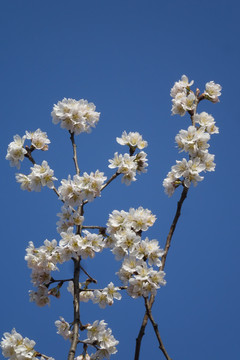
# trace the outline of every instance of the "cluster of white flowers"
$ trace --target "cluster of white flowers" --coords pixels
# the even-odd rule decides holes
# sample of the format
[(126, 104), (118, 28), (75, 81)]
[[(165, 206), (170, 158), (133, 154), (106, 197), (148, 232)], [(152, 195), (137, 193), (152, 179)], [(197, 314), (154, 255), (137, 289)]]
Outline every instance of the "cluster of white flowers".
[(200, 114), (195, 114), (194, 117), (195, 123), (197, 123), (200, 125), (200, 129), (204, 129), (204, 131), (210, 134), (215, 134), (219, 133), (219, 131), (218, 127), (215, 126), (215, 122), (213, 116), (205, 112), (201, 112)]
[(132, 256), (125, 257), (121, 268), (118, 273), (119, 277), (124, 284), (128, 285), (127, 289), (128, 293), (131, 297), (136, 298), (142, 296), (146, 297), (150, 294), (156, 295), (157, 289), (166, 284), (166, 282), (164, 279), (165, 274), (162, 270), (155, 271), (152, 267), (148, 267), (148, 266), (145, 260), (138, 260), (135, 255), (130, 255)]
[(114, 337), (110, 328), (106, 328), (106, 324), (103, 320), (99, 321), (97, 319), (94, 323), (87, 326), (87, 334), (88, 338), (84, 341), (88, 344), (93, 344), (98, 349), (95, 354), (91, 354), (90, 359), (93, 360), (97, 360), (105, 358), (109, 359), (110, 355), (115, 354), (117, 351), (116, 346), (119, 342)]
[(125, 130), (122, 134), (121, 138), (118, 137), (116, 138), (117, 142), (121, 145), (127, 145), (133, 150), (137, 149), (135, 148), (141, 149), (146, 148), (148, 144), (147, 141), (143, 140), (141, 135), (137, 132), (131, 132), (127, 134), (127, 133)]
[(196, 105), (195, 104), (195, 99), (196, 99), (195, 95), (190, 89), (190, 87), (193, 83), (193, 81), (189, 82), (187, 77), (183, 74), (182, 79), (175, 83), (170, 93), (172, 98), (172, 114), (179, 114), (180, 116), (184, 116), (186, 112), (194, 109)]
[(132, 229), (136, 231), (136, 232), (141, 231), (145, 231), (154, 224), (156, 220), (156, 216), (152, 214), (150, 210), (139, 207), (138, 209), (130, 208), (129, 212), (114, 210), (109, 216), (107, 224), (107, 232), (114, 238), (115, 235), (127, 229), (131, 230)]
[(116, 153), (114, 154), (114, 158), (109, 160), (110, 164), (108, 167), (112, 169), (118, 168), (117, 173), (123, 174), (122, 180), (126, 185), (130, 185), (132, 181), (136, 181), (136, 173), (146, 173), (148, 164), (147, 154), (143, 150), (134, 155), (133, 154), (137, 148), (142, 149), (147, 146), (147, 142), (144, 140), (142, 140), (142, 136), (136, 132), (131, 132), (128, 134), (124, 131), (121, 138), (116, 138), (117, 142), (122, 145), (128, 145), (130, 149), (130, 154), (125, 153), (124, 155)]
[[(181, 130), (175, 137), (176, 142), (180, 151), (186, 151), (189, 155), (189, 161), (184, 158), (180, 161), (176, 161), (176, 165), (172, 166), (171, 170), (163, 181), (163, 185), (166, 193), (170, 196), (172, 195), (177, 187), (182, 184), (189, 188), (192, 182), (196, 186), (198, 182), (205, 178), (199, 174), (203, 171), (215, 171), (214, 155), (208, 153), (209, 144), (208, 143), (211, 135), (219, 133), (219, 130), (215, 123), (213, 116), (205, 112), (198, 114), (196, 113), (197, 105), (200, 100), (207, 99), (213, 102), (219, 102), (218, 98), (221, 94), (221, 86), (212, 81), (206, 84), (206, 88), (203, 94), (199, 96), (199, 90), (197, 91), (195, 96), (189, 87), (193, 84), (193, 82), (189, 83), (187, 78), (184, 74), (181, 80), (175, 84), (171, 91), (171, 95), (173, 98), (173, 106), (172, 113), (177, 114), (184, 115), (186, 111), (194, 110), (191, 114), (192, 124), (187, 130)], [(195, 98), (193, 108), (185, 108), (185, 102), (179, 100), (181, 96), (186, 98), (192, 94)]]
[(29, 268), (32, 269), (32, 283), (36, 286), (43, 284), (48, 284), (51, 277), (50, 272), (58, 269), (56, 265), (59, 261), (60, 263), (61, 256), (59, 252), (59, 248), (55, 239), (51, 241), (46, 239), (43, 245), (38, 248), (35, 247), (32, 241), (29, 242), (29, 245), (26, 250), (26, 254), (25, 259), (27, 262)]
[(92, 127), (96, 127), (95, 126), (99, 120), (100, 113), (95, 111), (96, 108), (94, 104), (82, 99), (77, 101), (78, 100), (64, 98), (63, 100), (54, 105), (53, 110), (51, 114), (52, 116), (52, 120), (54, 124), (58, 124), (60, 121), (60, 127), (64, 128), (77, 135), (83, 132), (89, 133)]
[[(36, 360), (41, 356), (41, 359), (39, 360), (43, 360), (47, 357), (44, 357), (35, 350), (34, 349), (35, 343), (36, 345), (35, 341), (31, 340), (27, 337), (23, 338), (21, 334), (17, 333), (15, 329), (12, 329), (11, 333), (5, 332), (1, 342), (2, 353), (5, 358), (9, 358), (11, 360)], [(49, 360), (54, 360), (53, 358), (48, 357)]]
[(107, 241), (107, 245), (110, 247), (117, 260), (123, 259), (122, 267), (118, 273), (119, 277), (124, 284), (128, 286), (127, 290), (130, 296), (134, 298), (141, 296), (148, 296), (149, 293), (156, 294), (156, 289), (165, 284), (165, 280), (163, 278), (165, 274), (161, 271), (153, 270), (152, 266), (160, 267), (162, 263), (160, 259), (164, 253), (160, 248), (157, 240), (141, 239), (141, 233), (154, 224), (156, 217), (147, 209), (140, 207), (137, 209), (130, 208), (129, 212), (114, 210), (112, 214), (110, 214), (107, 224), (107, 231), (110, 235)]
[(58, 222), (57, 223), (57, 231), (60, 233), (67, 230), (69, 227), (78, 226), (82, 224), (84, 220), (84, 217), (79, 214), (78, 210), (73, 211), (73, 208), (69, 206), (65, 205), (63, 205), (61, 209), (62, 212), (57, 214), (58, 217), (60, 218)]
[(60, 197), (60, 199), (64, 201), (64, 203), (68, 205), (73, 207), (78, 206), (85, 200), (92, 201), (95, 197), (100, 196), (102, 188), (104, 181), (108, 178), (104, 176), (104, 173), (97, 170), (95, 173), (91, 172), (89, 176), (85, 171), (83, 175), (84, 176), (74, 175), (72, 181), (70, 175), (68, 176), (68, 180), (63, 179), (61, 182), (61, 185), (58, 190)]
[(83, 230), (83, 234), (86, 236), (81, 236), (73, 233), (73, 227), (69, 227), (67, 231), (60, 234), (62, 238), (59, 243), (59, 250), (64, 261), (68, 260), (72, 257), (81, 256), (84, 260), (88, 257), (93, 258), (96, 252), (101, 252), (105, 246), (105, 241), (102, 235), (94, 234), (96, 233), (91, 233), (87, 230)]
[(7, 151), (6, 160), (10, 160), (10, 166), (14, 167), (15, 165), (19, 170), (20, 168), (20, 161), (23, 161), (24, 157), (27, 153), (27, 151), (24, 147), (24, 144), (26, 139), (30, 139), (31, 141), (32, 150), (36, 149), (41, 150), (48, 150), (48, 145), (51, 141), (47, 138), (47, 134), (39, 129), (38, 129), (34, 132), (30, 132), (26, 131), (26, 136), (25, 134), (22, 138), (18, 135), (14, 135), (14, 141), (9, 144), (8, 147)]
[(94, 290), (93, 295), (93, 300), (92, 298), (93, 303), (95, 303), (99, 304), (100, 308), (104, 308), (108, 305), (113, 305), (114, 301), (114, 299), (121, 300), (122, 296), (121, 295), (118, 291), (119, 291), (119, 287), (115, 287), (113, 283), (111, 281), (108, 285), (108, 286), (101, 290)]
[(22, 190), (35, 191), (40, 192), (42, 187), (46, 186), (53, 190), (54, 186), (54, 183), (52, 182), (58, 179), (52, 175), (54, 175), (54, 171), (49, 167), (48, 162), (44, 160), (41, 165), (35, 164), (34, 165), (31, 169), (32, 170), (30, 174), (29, 175), (25, 175), (21, 173), (17, 173), (16, 176), (16, 181), (21, 184), (20, 186)]
[[(59, 295), (58, 289), (54, 288), (49, 291), (48, 286), (51, 280), (51, 272), (58, 270), (57, 265), (79, 256), (84, 259), (88, 257), (92, 258), (96, 255), (94, 254), (102, 251), (106, 245), (106, 240), (100, 235), (83, 230), (83, 235), (74, 234), (73, 227), (68, 227), (67, 232), (61, 232), (61, 239), (58, 244), (56, 240), (48, 241), (50, 240), (45, 240), (43, 245), (36, 249), (33, 242), (29, 242), (29, 246), (26, 250), (27, 253), (25, 257), (29, 268), (32, 269), (32, 282), (35, 287), (37, 287), (37, 291), (30, 291), (30, 300), (35, 302), (39, 306), (44, 306), (50, 302), (49, 295), (52, 295), (58, 297)], [(86, 296), (90, 294), (85, 294)], [(82, 295), (83, 299), (84, 295)]]
[(71, 339), (72, 335), (72, 331), (70, 329), (70, 325), (69, 323), (65, 321), (63, 317), (60, 317), (60, 320), (56, 320), (55, 323), (55, 324), (57, 328), (57, 333), (62, 336), (65, 340), (70, 339)]
[(47, 132), (43, 132), (39, 129), (35, 130), (37, 131), (31, 132), (26, 131), (26, 138), (31, 140), (32, 146), (36, 149), (44, 151), (48, 150), (48, 145), (50, 142), (50, 141), (47, 136)]
[(16, 166), (19, 170), (20, 168), (20, 161), (23, 161), (24, 157), (27, 152), (25, 148), (24, 147), (23, 148), (26, 137), (27, 136), (23, 136), (22, 139), (19, 135), (15, 135), (14, 137), (14, 141), (9, 144), (8, 147), (7, 151), (6, 160), (9, 160), (10, 162), (10, 166), (12, 167)]
[(39, 248), (35, 248), (33, 242), (29, 242), (29, 246), (26, 250), (27, 254), (26, 253), (25, 259), (28, 263), (28, 267), (33, 270), (31, 275), (33, 286), (37, 287), (37, 291), (30, 291), (30, 300), (36, 303), (40, 307), (44, 306), (50, 302), (49, 297), (49, 291), (47, 286), (51, 279), (51, 271), (59, 270), (56, 265), (59, 262), (63, 262), (61, 254), (56, 240), (48, 241), (50, 240), (45, 240), (43, 245)]
[[(196, 94), (190, 89), (194, 82), (193, 81), (189, 82), (187, 76), (183, 74), (182, 79), (176, 82), (171, 90), (170, 94), (172, 98), (172, 115), (178, 114), (183, 117), (187, 111), (191, 111), (196, 109), (198, 99)], [(205, 84), (205, 90), (202, 97), (213, 102), (218, 102), (220, 98), (218, 98), (221, 94), (221, 86), (211, 81)]]
[[(121, 300), (122, 295), (118, 292), (120, 289), (119, 287), (115, 287), (113, 283), (111, 281), (104, 289), (88, 290), (86, 289), (86, 285), (84, 282), (83, 284), (79, 283), (80, 293), (80, 301), (84, 302), (88, 302), (91, 299), (94, 304), (99, 304), (100, 308), (104, 308), (108, 305), (110, 306), (114, 304), (114, 299)], [(69, 292), (73, 295), (74, 293), (73, 281), (70, 281), (67, 288)]]
[(222, 88), (221, 85), (217, 84), (213, 81), (211, 81), (207, 83), (206, 82), (204, 94), (206, 99), (207, 99), (215, 103), (219, 101), (219, 98), (217, 97), (221, 96), (221, 92)]

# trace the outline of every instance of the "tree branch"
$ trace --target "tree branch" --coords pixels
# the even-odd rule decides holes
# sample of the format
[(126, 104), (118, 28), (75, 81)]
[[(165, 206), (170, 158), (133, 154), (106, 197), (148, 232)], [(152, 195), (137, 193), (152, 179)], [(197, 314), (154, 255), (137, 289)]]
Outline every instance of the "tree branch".
[(145, 304), (146, 312), (152, 324), (157, 338), (159, 343), (159, 347), (161, 351), (162, 351), (164, 355), (167, 360), (171, 360), (171, 359), (168, 354), (164, 346), (160, 336), (157, 323), (154, 321), (151, 310), (149, 306), (147, 298), (144, 298)]
[(77, 154), (76, 148), (77, 148), (74, 137), (74, 133), (73, 133), (69, 131), (70, 135), (71, 143), (72, 141), (73, 151), (73, 159), (75, 166), (77, 175), (81, 174), (80, 173), (80, 170), (78, 165)]
[(116, 172), (117, 173), (113, 174), (111, 178), (102, 186), (101, 191), (111, 183), (114, 179), (120, 175), (120, 173)]
[(71, 343), (71, 345), (68, 356), (68, 360), (74, 360), (76, 349), (78, 343), (79, 331), (79, 327), (81, 324), (80, 320), (79, 301), (79, 285), (80, 265), (80, 257), (76, 258), (73, 258), (74, 264), (74, 277), (73, 281), (74, 285), (74, 297), (73, 301), (74, 309), (73, 333)]
[[(170, 248), (171, 244), (172, 237), (174, 232), (179, 218), (181, 213), (181, 210), (183, 203), (187, 196), (188, 190), (188, 188), (184, 186), (180, 199), (178, 202), (176, 212), (172, 223), (167, 237), (164, 250), (164, 254), (162, 257), (162, 263), (159, 270), (164, 270), (167, 256)], [(147, 310), (146, 310), (138, 336), (136, 339), (135, 354), (134, 360), (139, 360), (140, 351), (141, 343), (143, 337), (145, 333), (145, 329), (149, 318)], [(155, 298), (155, 296), (151, 295), (149, 302), (149, 308), (151, 311)]]

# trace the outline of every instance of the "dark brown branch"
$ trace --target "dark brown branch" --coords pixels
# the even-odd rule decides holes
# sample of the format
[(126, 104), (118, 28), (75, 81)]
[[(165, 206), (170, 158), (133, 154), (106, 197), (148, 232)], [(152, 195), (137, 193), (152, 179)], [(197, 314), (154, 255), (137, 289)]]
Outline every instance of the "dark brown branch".
[(101, 191), (111, 183), (114, 179), (120, 175), (120, 173), (116, 172), (117, 173), (113, 174), (111, 178), (102, 186)]
[(67, 279), (55, 280), (57, 279), (51, 278), (50, 282), (47, 284), (49, 285), (53, 283), (59, 282), (57, 283), (63, 284), (65, 282), (73, 281), (74, 279), (73, 278)]
[(148, 303), (148, 302), (147, 298), (144, 298), (145, 304), (146, 312), (153, 326), (153, 328), (154, 330), (159, 343), (159, 347), (162, 352), (167, 360), (171, 360), (171, 359), (168, 354), (164, 346), (160, 336), (157, 323), (154, 321), (150, 307)]
[[(167, 237), (164, 250), (164, 254), (162, 257), (162, 263), (159, 270), (164, 270), (167, 256), (168, 252), (170, 248), (172, 237), (176, 227), (179, 218), (181, 213), (181, 210), (183, 203), (187, 196), (188, 190), (188, 188), (184, 186), (180, 199), (178, 202), (176, 212), (171, 226)], [(139, 360), (141, 342), (144, 335), (146, 326), (148, 321), (148, 314), (146, 310), (138, 336), (136, 340), (135, 355), (134, 360)], [(149, 308), (151, 311), (155, 298), (155, 296), (151, 295), (149, 302)]]
[(24, 156), (30, 160), (33, 165), (37, 164), (36, 163), (32, 156), (32, 153), (35, 149), (35, 147), (31, 145), (31, 147), (27, 146), (25, 146), (25, 149), (27, 152)]
[[(105, 289), (90, 289), (86, 288), (88, 289), (80, 289), (80, 292), (93, 291), (97, 290), (101, 292), (102, 291)], [(127, 286), (119, 286), (118, 289), (121, 290), (126, 290), (127, 288)]]
[(184, 186), (184, 188), (183, 188), (180, 200), (178, 201), (176, 213), (169, 231), (166, 241), (164, 250), (164, 254), (162, 257), (162, 263), (160, 267), (160, 270), (164, 270), (167, 256), (171, 243), (172, 237), (174, 232), (179, 218), (181, 214), (181, 210), (183, 203), (187, 196), (188, 190), (188, 188)]
[(31, 146), (30, 148), (27, 146), (25, 146), (25, 149), (27, 152), (24, 156), (29, 159), (32, 164), (35, 165), (36, 163), (32, 156), (32, 151), (34, 151), (35, 147)]
[(96, 280), (90, 276), (84, 268), (80, 265), (80, 269), (88, 276), (90, 282), (95, 283), (96, 285), (97, 281), (98, 280)]

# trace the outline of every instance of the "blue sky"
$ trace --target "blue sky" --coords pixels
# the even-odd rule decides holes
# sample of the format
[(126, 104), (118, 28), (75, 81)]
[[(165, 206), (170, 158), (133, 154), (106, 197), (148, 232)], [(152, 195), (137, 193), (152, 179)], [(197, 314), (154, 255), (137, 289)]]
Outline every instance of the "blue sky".
[[(124, 151), (114, 140), (125, 131), (139, 131), (149, 143), (147, 150), (149, 162), (148, 172), (139, 176), (136, 182), (127, 187), (118, 179), (104, 191), (102, 197), (88, 205), (87, 223), (105, 225), (110, 211), (142, 206), (149, 209), (157, 216), (157, 221), (147, 236), (158, 239), (163, 248), (180, 194), (178, 190), (170, 200), (164, 193), (161, 183), (176, 159), (181, 159), (174, 142), (175, 134), (191, 125), (188, 117), (171, 116), (171, 101), (169, 93), (172, 86), (184, 74), (195, 81), (194, 85), (204, 90), (205, 83), (212, 80), (222, 85), (223, 89), (219, 104), (202, 102), (198, 109), (212, 113), (221, 132), (211, 138), (210, 152), (216, 155), (216, 172), (206, 174), (204, 181), (195, 188), (190, 189), (165, 267), (167, 285), (159, 291), (153, 310), (165, 347), (174, 360), (204, 360), (236, 358), (239, 353), (239, 230), (239, 168), (238, 164), (239, 134), (239, 72), (240, 54), (239, 5), (237, 1), (214, 0), (130, 1), (91, 0), (87, 1), (26, 1), (9, 0), (1, 4), (0, 24), (1, 52), (1, 115), (3, 127), (1, 134), (1, 160), (2, 238), (1, 278), (2, 284), (0, 333), (16, 328), (23, 335), (35, 340), (38, 350), (58, 360), (66, 359), (69, 344), (56, 333), (54, 322), (60, 316), (72, 322), (72, 298), (65, 290), (59, 300), (53, 299), (50, 307), (40, 308), (29, 302), (28, 291), (31, 287), (30, 272), (24, 260), (25, 250), (29, 241), (33, 241), (39, 247), (45, 239), (59, 239), (56, 229), (56, 213), (60, 211), (61, 204), (54, 193), (44, 188), (40, 194), (23, 192), (15, 181), (15, 169), (11, 168), (5, 158), (7, 146), (15, 134), (24, 135), (25, 130), (33, 131), (39, 128), (47, 133), (51, 141), (48, 153), (36, 153), (36, 161), (47, 160), (59, 181), (74, 173), (71, 144), (67, 132), (52, 124), (50, 115), (54, 103), (66, 97), (92, 101), (101, 113), (100, 122), (91, 134), (82, 134), (77, 139), (80, 168), (88, 172), (98, 169), (110, 177), (112, 172), (107, 166), (115, 151)], [(134, 300), (124, 295), (123, 300), (104, 310), (95, 305), (82, 305), (83, 322), (105, 319), (120, 342), (117, 353), (112, 359), (133, 359), (135, 341), (144, 312), (143, 299)], [(117, 283), (115, 274), (120, 264), (106, 251), (86, 263), (86, 268), (104, 285), (112, 280)], [(141, 359), (163, 359), (149, 324), (141, 349)], [(71, 277), (72, 264), (65, 264), (61, 273)], [(26, 160), (20, 169), (27, 174), (30, 166)]]

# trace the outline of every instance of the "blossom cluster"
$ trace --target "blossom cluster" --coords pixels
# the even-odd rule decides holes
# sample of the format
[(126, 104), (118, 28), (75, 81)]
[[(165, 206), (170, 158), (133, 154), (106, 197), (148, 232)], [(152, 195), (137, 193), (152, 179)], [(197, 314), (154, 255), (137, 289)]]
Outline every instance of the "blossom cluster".
[(33, 147), (36, 149), (44, 151), (48, 150), (48, 145), (50, 142), (50, 141), (47, 136), (47, 132), (43, 132), (39, 129), (35, 130), (37, 131), (31, 132), (26, 131), (26, 138), (30, 140)]
[(34, 149), (42, 150), (44, 151), (48, 149), (48, 145), (51, 141), (47, 138), (47, 134), (39, 129), (38, 129), (34, 132), (30, 132), (26, 131), (26, 136), (25, 134), (22, 138), (18, 135), (14, 135), (14, 141), (9, 144), (8, 147), (7, 151), (6, 160), (10, 160), (10, 166), (14, 167), (15, 165), (19, 170), (20, 168), (20, 161), (23, 161), (24, 158), (27, 153), (27, 151), (24, 147), (25, 140), (27, 139), (31, 140), (31, 151), (36, 150)]
[[(106, 328), (106, 324), (103, 320), (99, 321), (97, 320), (92, 324), (88, 324), (86, 328), (87, 332), (87, 339), (83, 340), (87, 347), (91, 345), (97, 349), (97, 351), (89, 356), (87, 353), (84, 357), (83, 355), (78, 356), (75, 360), (82, 359), (96, 360), (111, 357), (109, 356), (117, 352), (116, 346), (119, 342), (115, 339), (110, 328)], [(61, 319), (54, 322), (57, 328), (57, 333), (62, 336), (66, 341), (67, 339), (71, 340), (72, 335), (72, 331), (70, 328), (70, 324), (62, 317), (59, 318)]]
[(172, 195), (177, 187), (182, 184), (186, 187), (190, 187), (191, 183), (196, 186), (198, 182), (203, 180), (205, 178), (199, 174), (202, 172), (211, 171), (215, 170), (214, 156), (208, 152), (209, 145), (208, 142), (212, 134), (216, 134), (220, 132), (216, 126), (213, 116), (205, 112), (197, 113), (196, 112), (199, 101), (206, 99), (215, 103), (219, 101), (218, 97), (221, 95), (221, 86), (212, 81), (207, 83), (205, 87), (205, 91), (200, 96), (200, 92), (197, 88), (195, 95), (190, 88), (194, 81), (189, 82), (187, 77), (183, 75), (180, 81), (176, 82), (171, 90), (171, 95), (173, 98), (172, 114), (178, 114), (182, 116), (188, 111), (191, 117), (192, 125), (186, 130), (182, 130), (176, 135), (175, 140), (178, 146), (179, 151), (188, 153), (189, 159), (184, 158), (180, 161), (176, 160), (176, 165), (172, 166), (171, 170), (167, 175), (163, 182), (163, 185), (166, 193), (170, 196)]
[[(46, 357), (43, 357), (40, 353), (33, 349), (36, 343), (32, 340), (26, 337), (24, 339), (21, 334), (17, 333), (15, 329), (12, 329), (11, 333), (5, 332), (1, 342), (2, 353), (5, 358), (9, 358), (11, 360), (25, 360), (29, 359), (33, 360), (37, 360), (38, 357), (41, 356), (41, 359), (39, 360), (44, 360)], [(52, 358), (48, 357), (47, 358), (50, 360), (55, 360), (51, 357)]]
[(147, 171), (146, 168), (148, 166), (147, 159), (147, 154), (143, 151), (138, 152), (136, 155), (133, 155), (136, 149), (143, 149), (148, 145), (146, 141), (142, 139), (142, 136), (137, 132), (131, 132), (127, 134), (126, 131), (124, 131), (121, 138), (116, 138), (117, 142), (122, 145), (128, 145), (129, 147), (130, 154), (126, 153), (123, 155), (115, 151), (114, 158), (109, 160), (110, 164), (108, 167), (112, 169), (117, 168), (117, 174), (123, 174), (122, 180), (126, 185), (130, 185), (132, 181), (136, 181), (136, 173), (144, 173)]
[(56, 215), (60, 218), (58, 222), (57, 223), (57, 231), (60, 233), (66, 231), (70, 227), (76, 226), (80, 226), (83, 222), (84, 220), (84, 216), (82, 216), (79, 214), (79, 210), (75, 210), (74, 212), (72, 207), (65, 204), (61, 208), (61, 212)]
[[(114, 299), (121, 300), (121, 295), (118, 291), (121, 289), (119, 287), (115, 287), (113, 283), (111, 281), (106, 287), (102, 289), (90, 290), (86, 289), (86, 285), (84, 284), (79, 283), (80, 291), (80, 301), (84, 302), (88, 302), (91, 299), (94, 304), (99, 304), (100, 308), (104, 308), (108, 305), (110, 306), (114, 304)], [(73, 283), (74, 282), (70, 281), (67, 288), (69, 292), (73, 295)]]
[[(194, 111), (196, 109), (198, 102), (198, 94), (193, 92), (190, 88), (193, 85), (194, 81), (189, 82), (187, 76), (183, 74), (182, 79), (176, 82), (171, 90), (170, 94), (172, 98), (172, 115), (178, 114), (181, 116), (183, 116), (188, 112)], [(206, 83), (204, 92), (201, 97), (215, 103), (219, 101), (219, 97), (221, 94), (221, 87), (219, 84), (215, 84), (212, 80), (211, 82)]]
[(55, 324), (57, 328), (57, 334), (61, 335), (65, 340), (70, 339), (71, 339), (72, 335), (72, 331), (70, 329), (70, 324), (62, 317), (60, 317), (60, 320), (56, 320), (55, 323)]
[(141, 135), (137, 132), (131, 132), (127, 134), (127, 133), (125, 130), (122, 134), (121, 138), (117, 137), (116, 139), (119, 144), (122, 145), (128, 145), (131, 150), (132, 148), (133, 152), (136, 148), (141, 149), (145, 148), (148, 144), (147, 141), (143, 140)]
[(84, 172), (83, 176), (75, 175), (73, 176), (73, 180), (71, 180), (71, 176), (69, 175), (67, 180), (65, 179), (61, 180), (61, 185), (58, 190), (61, 200), (63, 200), (65, 204), (73, 207), (81, 205), (84, 200), (92, 201), (95, 197), (100, 196), (101, 190), (104, 182), (107, 178), (104, 175), (104, 173), (98, 170), (94, 173), (92, 172), (88, 174)]
[(112, 330), (110, 328), (106, 328), (107, 324), (102, 320), (100, 321), (96, 320), (91, 324), (87, 326), (87, 334), (88, 338), (84, 341), (88, 344), (93, 344), (97, 349), (96, 353), (91, 354), (90, 359), (92, 360), (96, 360), (105, 358), (109, 359), (110, 355), (117, 353), (116, 345), (120, 342), (116, 340), (112, 334)]
[(51, 272), (58, 270), (57, 264), (60, 264), (78, 256), (84, 259), (88, 257), (93, 258), (96, 253), (100, 252), (104, 249), (106, 241), (103, 236), (84, 230), (82, 236), (73, 233), (73, 227), (69, 227), (66, 232), (61, 232), (61, 239), (58, 243), (55, 239), (51, 241), (45, 240), (43, 245), (36, 249), (33, 242), (29, 242), (29, 246), (26, 250), (27, 253), (25, 257), (29, 268), (33, 270), (31, 276), (33, 285), (37, 287), (37, 291), (30, 291), (30, 300), (35, 302), (39, 306), (43, 306), (50, 303), (49, 295), (59, 296), (58, 288), (56, 288), (49, 290), (48, 286), (51, 281)]
[(40, 192), (42, 188), (42, 187), (46, 186), (53, 190), (54, 186), (54, 183), (52, 182), (58, 179), (54, 176), (54, 171), (49, 167), (48, 162), (44, 160), (41, 165), (35, 164), (34, 165), (31, 169), (32, 170), (30, 174), (26, 175), (21, 173), (17, 173), (16, 176), (16, 181), (19, 183), (22, 190), (35, 191)]
[(65, 98), (54, 105), (53, 110), (51, 114), (52, 116), (52, 120), (54, 124), (58, 124), (60, 121), (60, 127), (64, 128), (77, 135), (83, 132), (89, 133), (94, 126), (99, 122), (100, 113), (95, 111), (96, 108), (94, 104), (82, 99), (78, 101), (70, 98)]
[(156, 217), (152, 214), (150, 210), (140, 207), (137, 209), (130, 208), (129, 212), (115, 210), (110, 214), (107, 226), (107, 231), (110, 235), (107, 241), (108, 246), (112, 248), (112, 252), (115, 256), (117, 260), (123, 259), (122, 265), (118, 273), (118, 275), (122, 282), (127, 286), (127, 290), (130, 296), (134, 298), (141, 296), (147, 296), (150, 294), (156, 294), (156, 291), (160, 286), (165, 284), (164, 276), (164, 272), (159, 270), (155, 270), (151, 267), (154, 266), (161, 267), (161, 256), (165, 253), (160, 248), (157, 240), (141, 239), (142, 231), (145, 231), (154, 224)]

